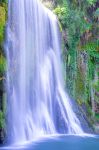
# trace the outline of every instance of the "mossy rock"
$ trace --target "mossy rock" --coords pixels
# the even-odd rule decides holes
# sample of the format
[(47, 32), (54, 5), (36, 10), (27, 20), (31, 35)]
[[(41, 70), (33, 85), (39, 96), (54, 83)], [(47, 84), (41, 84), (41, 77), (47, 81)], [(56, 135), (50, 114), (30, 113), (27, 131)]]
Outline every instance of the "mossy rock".
[(6, 128), (5, 127), (5, 120), (4, 115), (2, 111), (0, 111), (0, 129)]
[(4, 36), (4, 28), (6, 21), (6, 12), (4, 7), (2, 6), (0, 6), (0, 43), (3, 42)]
[(80, 105), (82, 105), (83, 101), (84, 100), (78, 99), (77, 98), (77, 103)]
[(1, 54), (0, 55), (0, 82), (3, 78), (3, 76), (5, 72), (6, 68), (6, 61), (5, 57)]

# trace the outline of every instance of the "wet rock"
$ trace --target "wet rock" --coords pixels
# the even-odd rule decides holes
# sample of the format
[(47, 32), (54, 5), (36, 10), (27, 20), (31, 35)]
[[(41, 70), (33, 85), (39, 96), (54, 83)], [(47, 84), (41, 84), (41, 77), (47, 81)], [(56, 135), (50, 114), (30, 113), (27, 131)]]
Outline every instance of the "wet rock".
[(2, 127), (2, 129), (0, 129), (0, 144), (3, 144), (4, 143), (5, 135), (5, 131)]

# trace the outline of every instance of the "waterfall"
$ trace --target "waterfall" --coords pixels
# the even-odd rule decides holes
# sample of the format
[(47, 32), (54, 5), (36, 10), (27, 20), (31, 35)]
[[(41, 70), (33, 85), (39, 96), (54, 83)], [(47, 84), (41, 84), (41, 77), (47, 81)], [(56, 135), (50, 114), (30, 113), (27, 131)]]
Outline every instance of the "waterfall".
[(8, 109), (7, 107), (8, 136), (11, 142), (25, 141), (34, 139), (37, 137), (41, 137), (44, 135), (51, 135), (60, 133), (75, 134), (81, 134), (84, 132), (81, 128), (80, 123), (78, 119), (72, 109), (72, 105), (68, 96), (65, 91), (64, 87), (62, 74), (61, 67), (61, 45), (60, 34), (58, 26), (58, 22), (56, 16), (49, 10), (42, 5), (40, 1), (34, 0), (9, 0), (8, 11), (7, 33), (6, 40), (6, 45), (7, 67), (7, 93)]

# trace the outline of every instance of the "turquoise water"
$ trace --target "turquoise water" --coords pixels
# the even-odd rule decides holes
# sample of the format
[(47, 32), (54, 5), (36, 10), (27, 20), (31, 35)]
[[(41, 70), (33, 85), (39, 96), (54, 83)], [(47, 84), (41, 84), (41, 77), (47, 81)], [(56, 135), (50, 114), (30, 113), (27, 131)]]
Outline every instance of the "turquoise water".
[(3, 149), (12, 150), (99, 150), (99, 136), (91, 137), (89, 137), (85, 136), (87, 137), (75, 136), (70, 135), (66, 136), (54, 137), (47, 138), (43, 138), (43, 139), (28, 143), (29, 144), (25, 144), (20, 146), (2, 147), (1, 146), (0, 150), (5, 150)]

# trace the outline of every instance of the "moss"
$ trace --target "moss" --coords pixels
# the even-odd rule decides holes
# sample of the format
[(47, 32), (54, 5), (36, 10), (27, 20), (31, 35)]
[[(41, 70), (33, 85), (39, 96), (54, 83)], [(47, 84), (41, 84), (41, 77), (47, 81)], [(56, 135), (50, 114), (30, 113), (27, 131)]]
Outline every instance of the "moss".
[(4, 7), (2, 6), (0, 6), (0, 43), (3, 42), (4, 36), (4, 29), (6, 17), (6, 12)]
[(84, 81), (84, 77), (81, 71), (78, 69), (75, 82), (75, 89), (76, 93), (75, 91), (76, 98), (79, 104), (80, 104), (82, 100), (82, 103), (84, 98), (85, 92), (85, 86)]
[(77, 99), (77, 103), (80, 105), (82, 105), (83, 100), (81, 99)]
[(4, 50), (3, 45), (4, 39), (5, 33), (4, 35), (5, 31), (5, 27), (7, 15), (7, 1), (2, 0), (1, 2), (0, 0), (0, 144), (3, 140), (4, 142), (5, 132), (5, 127), (6, 129), (5, 124), (5, 120), (6, 106), (5, 102), (6, 100), (5, 101), (4, 86), (4, 76), (6, 68), (6, 59), (4, 55)]
[(99, 80), (95, 81), (93, 84), (93, 89), (94, 87), (96, 91), (99, 92)]
[(4, 74), (6, 67), (6, 60), (4, 56), (2, 55), (0, 55), (0, 78), (1, 76), (1, 79)]
[(69, 10), (68, 3), (66, 1), (65, 4), (63, 6), (59, 6), (59, 4), (53, 11), (57, 16), (63, 28), (65, 28), (66, 24), (66, 19), (67, 19), (69, 14)]
[(95, 0), (87, 0), (87, 2), (91, 5), (92, 5), (97, 1)]
[(0, 129), (4, 129), (5, 127), (5, 120), (4, 115), (2, 111), (0, 111)]

